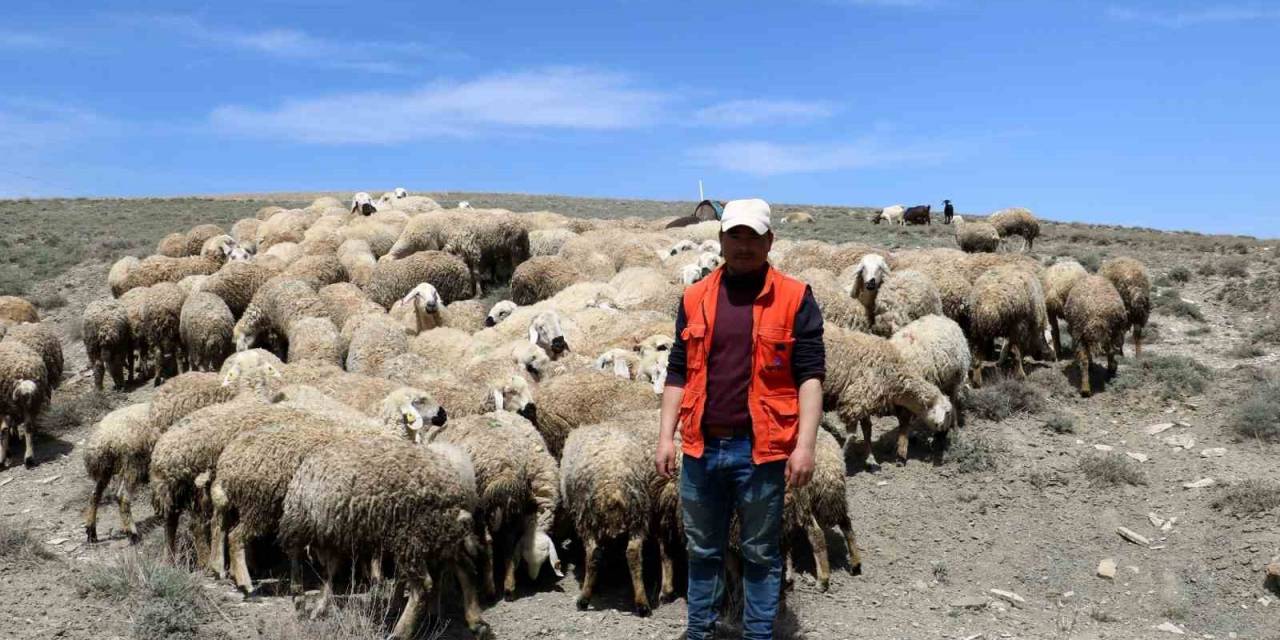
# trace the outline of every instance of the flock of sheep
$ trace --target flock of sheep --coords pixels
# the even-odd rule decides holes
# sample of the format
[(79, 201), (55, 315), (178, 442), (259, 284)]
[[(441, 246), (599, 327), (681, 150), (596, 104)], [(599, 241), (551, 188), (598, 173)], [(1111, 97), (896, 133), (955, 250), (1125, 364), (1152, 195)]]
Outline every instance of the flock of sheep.
[[(658, 439), (658, 409), (675, 311), (684, 287), (719, 267), (718, 221), (665, 229), (666, 219), (601, 220), (461, 207), (451, 210), (399, 188), (377, 200), (357, 193), (350, 206), (326, 196), (301, 209), (266, 208), (225, 230), (210, 224), (165, 237), (152, 257), (117, 261), (107, 276), (112, 295), (85, 308), (82, 335), (99, 389), (108, 375), (117, 388), (151, 378), (159, 387), (150, 402), (121, 408), (104, 417), (84, 446), (84, 463), (95, 490), (85, 513), (86, 536), (97, 540), (97, 505), (114, 479), (124, 532), (139, 539), (130, 511), (134, 493), (147, 480), (172, 554), (185, 518), (200, 565), (253, 593), (249, 546), (256, 540), (272, 540), (291, 560), (293, 594), (301, 593), (304, 557), (323, 566), (323, 593), (311, 615), (330, 607), (338, 573), (376, 582), (391, 574), (407, 600), (392, 636), (411, 637), (429, 592), (456, 580), (470, 630), (484, 637), (481, 597), (513, 596), (520, 566), (535, 580), (545, 568), (560, 576), (563, 541), (575, 537), (585, 557), (578, 607), (591, 602), (604, 542), (624, 538), (636, 614), (650, 612), (640, 558), (646, 543), (657, 542), (661, 564), (661, 600), (675, 595), (673, 563), (683, 545), (677, 481), (658, 477), (651, 458)], [(1129, 329), (1139, 350), (1151, 288), (1143, 265), (1126, 257), (1110, 261), (1094, 276), (1072, 259), (1045, 267), (1024, 253), (995, 253), (1001, 233), (1034, 240), (1039, 225), (1027, 210), (1012, 210), (994, 245), (966, 242), (988, 223), (960, 222), (957, 249), (886, 250), (855, 243), (776, 240), (772, 264), (810, 284), (824, 315), (827, 362), (823, 405), (851, 432), (861, 428), (862, 455), (872, 464), (872, 417), (898, 417), (896, 458), (905, 463), (909, 429), (922, 422), (940, 453), (951, 428), (963, 424), (961, 388), (978, 384), (998, 342), (1020, 376), (1025, 356), (1054, 360), (1060, 348), (1058, 318), (1066, 319), (1088, 395), (1091, 357), (1106, 355), (1111, 371)], [(26, 463), (34, 463), (29, 434), (61, 375), (61, 347), (25, 301), (0, 297), (0, 404), (6, 444), (14, 424), (27, 435)], [(786, 496), (784, 545), (803, 535), (813, 547), (820, 587), (830, 581), (824, 530), (840, 528), (855, 572), (861, 565), (845, 496), (843, 429), (820, 432), (814, 482)], [(480, 292), (509, 284), (512, 299), (483, 306)]]

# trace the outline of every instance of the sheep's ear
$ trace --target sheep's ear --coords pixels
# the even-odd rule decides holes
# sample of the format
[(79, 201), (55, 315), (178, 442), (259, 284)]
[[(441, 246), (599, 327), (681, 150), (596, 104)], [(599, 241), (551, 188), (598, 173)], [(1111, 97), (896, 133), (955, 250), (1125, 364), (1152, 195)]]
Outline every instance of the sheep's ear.
[(655, 372), (655, 374), (651, 376), (654, 394), (662, 394), (665, 375), (658, 375), (662, 372)]
[(501, 391), (497, 389), (493, 389), (492, 391), (494, 406), (494, 411), (502, 411), (504, 407), (503, 399)]
[(531, 323), (529, 328), (529, 332), (528, 337), (531, 344), (538, 344), (538, 332), (536, 324)]
[(627, 379), (631, 379), (631, 373), (628, 364), (624, 358), (619, 357), (615, 357), (613, 361), (613, 371), (615, 375), (621, 378)]
[(561, 570), (560, 562), (558, 557), (558, 553), (553, 542), (547, 534), (543, 533), (538, 534), (545, 539), (545, 543), (548, 551), (548, 559), (554, 572), (557, 577), (562, 578), (564, 575)]

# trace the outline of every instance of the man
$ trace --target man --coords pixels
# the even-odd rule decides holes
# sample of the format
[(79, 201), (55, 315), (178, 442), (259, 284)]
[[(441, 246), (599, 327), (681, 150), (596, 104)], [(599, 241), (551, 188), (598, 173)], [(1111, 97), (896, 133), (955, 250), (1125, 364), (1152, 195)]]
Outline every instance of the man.
[(954, 214), (954, 208), (950, 200), (944, 200), (944, 224), (951, 224)]
[(656, 458), (657, 472), (667, 478), (675, 472), (675, 430), (680, 427), (683, 458), (680, 485), (689, 560), (687, 640), (710, 639), (725, 587), (723, 573), (731, 514), (736, 512), (740, 523), (740, 548), (743, 559), (744, 639), (771, 639), (780, 596), (783, 561), (780, 548), (784, 491), (807, 484), (813, 474), (816, 433), (822, 410), (822, 380), (825, 374), (822, 316), (808, 286), (770, 267), (767, 257), (773, 241), (769, 205), (761, 199), (729, 201), (724, 207), (719, 238), (725, 265), (687, 289), (677, 311), (675, 343), (671, 351), (662, 402), (660, 435)]

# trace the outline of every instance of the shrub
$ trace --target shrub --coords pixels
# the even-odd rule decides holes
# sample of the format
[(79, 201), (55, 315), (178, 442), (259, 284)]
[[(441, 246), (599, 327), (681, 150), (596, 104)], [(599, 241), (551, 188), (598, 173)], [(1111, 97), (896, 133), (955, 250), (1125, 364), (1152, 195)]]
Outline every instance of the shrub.
[(1265, 351), (1252, 342), (1242, 341), (1229, 349), (1226, 353), (1229, 357), (1236, 359), (1249, 359), (1265, 355)]
[(63, 307), (68, 304), (68, 300), (61, 293), (56, 292), (44, 294), (34, 295), (28, 298), (35, 306), (42, 310), (50, 310)]
[(1155, 308), (1167, 314), (1203, 322), (1204, 316), (1197, 306), (1183, 299), (1177, 289), (1166, 288), (1161, 290), (1155, 299), (1154, 304)]
[(82, 387), (73, 392), (63, 389), (54, 394), (54, 400), (47, 410), (37, 417), (42, 432), (55, 434), (65, 432), (85, 425), (94, 423), (114, 408), (114, 394), (97, 391), (91, 387)]
[(1269, 511), (1280, 506), (1280, 484), (1259, 479), (1249, 479), (1237, 484), (1231, 485), (1223, 489), (1221, 494), (1211, 503), (1213, 508), (1239, 515), (1250, 515)]
[[(1028, 374), (1027, 381), (1044, 391), (1051, 397), (1064, 398), (1077, 398), (1078, 390), (1073, 387), (1063, 370), (1056, 367), (1042, 367)], [(1064, 335), (1063, 353), (1059, 356), (1070, 360), (1074, 352), (1072, 348), (1067, 346), (1068, 337)]]
[(1248, 276), (1248, 259), (1237, 256), (1225, 256), (1219, 262), (1218, 273), (1224, 276), (1234, 278), (1244, 278)]
[(998, 468), (1000, 455), (1004, 451), (991, 440), (981, 435), (970, 435), (966, 430), (963, 437), (957, 437), (953, 435), (944, 456), (944, 462), (953, 465), (962, 473), (992, 471)]
[(1134, 486), (1147, 484), (1145, 473), (1131, 460), (1113, 453), (1091, 454), (1080, 460), (1079, 467), (1084, 476), (1093, 484), (1097, 486), (1116, 486), (1125, 484)]
[(1134, 362), (1131, 366), (1123, 368), (1112, 384), (1116, 390), (1126, 390), (1149, 387), (1154, 387), (1158, 397), (1164, 400), (1174, 399), (1203, 392), (1210, 379), (1211, 370), (1191, 357), (1183, 356), (1148, 356)]
[(1172, 281), (1185, 284), (1190, 281), (1192, 275), (1190, 270), (1185, 266), (1180, 265), (1175, 267), (1168, 272), (1168, 276)]
[(1270, 344), (1280, 344), (1280, 318), (1272, 318), (1271, 320), (1262, 324), (1259, 328), (1255, 330), (1251, 336), (1251, 340), (1255, 342), (1262, 342)]
[(1055, 433), (1060, 434), (1075, 433), (1075, 420), (1072, 416), (1061, 413), (1056, 413), (1046, 420), (1044, 426)]
[(0, 522), (0, 565), (30, 566), (58, 557), (31, 534), (28, 529), (18, 527), (8, 523)]
[(1246, 438), (1253, 438), (1269, 441), (1280, 441), (1280, 383), (1271, 382), (1258, 389), (1237, 408), (1230, 421), (1230, 425), (1237, 434)]
[(993, 421), (1001, 421), (1019, 413), (1035, 413), (1045, 409), (1045, 395), (1025, 380), (1019, 379), (1011, 375), (989, 377), (982, 388), (968, 390), (968, 394), (964, 402), (965, 408), (974, 415)]
[(1200, 263), (1197, 268), (1197, 273), (1203, 276), (1212, 276), (1217, 274), (1217, 267), (1213, 261), (1208, 261), (1208, 260)]
[(1205, 336), (1213, 332), (1207, 325), (1200, 325), (1187, 330), (1185, 333), (1186, 336), (1195, 337)]

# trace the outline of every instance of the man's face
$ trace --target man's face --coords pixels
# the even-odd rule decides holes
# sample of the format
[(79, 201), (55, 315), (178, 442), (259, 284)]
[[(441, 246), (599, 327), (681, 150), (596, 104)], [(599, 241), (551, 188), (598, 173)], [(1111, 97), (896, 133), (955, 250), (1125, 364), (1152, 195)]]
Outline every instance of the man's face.
[(768, 231), (761, 236), (748, 226), (735, 226), (727, 232), (721, 232), (719, 236), (726, 267), (732, 273), (747, 273), (756, 271), (762, 268), (767, 261), (773, 240), (772, 232)]

